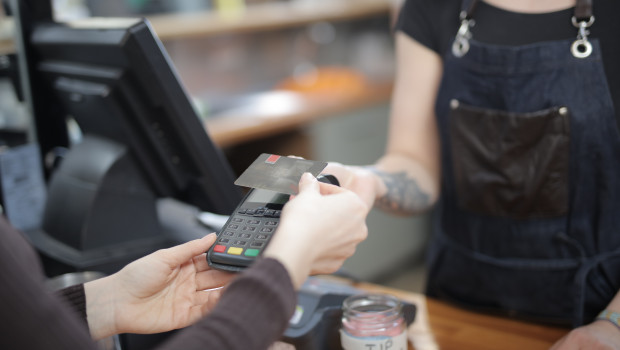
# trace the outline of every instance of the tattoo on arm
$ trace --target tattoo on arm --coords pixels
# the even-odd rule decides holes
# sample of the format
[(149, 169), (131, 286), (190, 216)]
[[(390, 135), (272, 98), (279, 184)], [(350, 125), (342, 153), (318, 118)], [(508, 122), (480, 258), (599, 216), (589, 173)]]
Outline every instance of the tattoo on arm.
[(375, 206), (381, 209), (401, 214), (406, 214), (417, 213), (422, 211), (428, 209), (431, 203), (430, 199), (430, 195), (422, 190), (415, 179), (407, 176), (406, 172), (394, 173), (389, 173), (373, 168), (371, 170), (382, 179), (387, 188), (386, 194), (375, 201)]

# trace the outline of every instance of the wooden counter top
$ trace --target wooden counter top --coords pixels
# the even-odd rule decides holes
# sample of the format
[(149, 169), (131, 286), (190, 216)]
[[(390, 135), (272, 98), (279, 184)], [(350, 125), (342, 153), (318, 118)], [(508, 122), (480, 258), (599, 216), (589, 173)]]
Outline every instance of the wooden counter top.
[(471, 312), (428, 298), (423, 295), (366, 283), (353, 284), (357, 288), (373, 292), (379, 292), (391, 294), (408, 302), (414, 303), (417, 307), (416, 319), (409, 329), (410, 349), (421, 350), (433, 350), (437, 349), (448, 350), (539, 350), (546, 350), (567, 333), (569, 329), (546, 326), (518, 321), (506, 318)]
[(206, 120), (205, 126), (212, 140), (220, 147), (226, 147), (292, 130), (308, 123), (341, 113), (389, 101), (393, 83), (384, 83), (382, 84), (375, 84), (357, 93), (337, 93), (306, 95), (291, 92), (281, 91), (268, 92), (261, 94), (251, 102), (212, 116)]

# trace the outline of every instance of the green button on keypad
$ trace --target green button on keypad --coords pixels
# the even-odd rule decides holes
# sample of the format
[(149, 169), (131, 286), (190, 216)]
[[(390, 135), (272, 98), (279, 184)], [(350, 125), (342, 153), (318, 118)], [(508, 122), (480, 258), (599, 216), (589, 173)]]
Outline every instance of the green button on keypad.
[(247, 249), (244, 255), (247, 256), (255, 257), (258, 256), (259, 252), (259, 250), (257, 249)]

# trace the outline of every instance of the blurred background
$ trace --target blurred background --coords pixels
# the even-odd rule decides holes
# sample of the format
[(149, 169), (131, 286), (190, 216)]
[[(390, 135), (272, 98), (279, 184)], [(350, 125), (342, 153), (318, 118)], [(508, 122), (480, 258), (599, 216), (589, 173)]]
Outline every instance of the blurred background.
[[(372, 163), (382, 154), (385, 146), (391, 88), (395, 72), (392, 28), (401, 0), (92, 0), (53, 0), (56, 21), (64, 21), (86, 17), (146, 17), (164, 45), (211, 138), (223, 151), (238, 175), (261, 153), (296, 155), (311, 159), (363, 165)], [(422, 291), (424, 274), (423, 257), (429, 230), (428, 217), (397, 217), (373, 210), (368, 219), (370, 235), (342, 270), (355, 278), (414, 291)], [(0, 128), (5, 133), (30, 129), (30, 119), (10, 80), (10, 72), (3, 71), (0, 81)], [(12, 42), (13, 30), (11, 17), (0, 12), (0, 69), (7, 64), (15, 50)]]

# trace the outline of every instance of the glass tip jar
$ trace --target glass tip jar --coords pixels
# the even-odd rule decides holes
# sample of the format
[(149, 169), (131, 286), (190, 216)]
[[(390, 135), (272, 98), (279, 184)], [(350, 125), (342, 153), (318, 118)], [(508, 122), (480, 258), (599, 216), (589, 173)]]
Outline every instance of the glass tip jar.
[(390, 295), (384, 294), (362, 294), (350, 296), (343, 303), (342, 326), (340, 332), (342, 346), (344, 350), (407, 350), (407, 325), (403, 315), (403, 306), (400, 300)]

